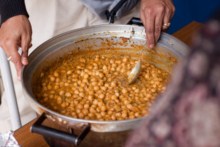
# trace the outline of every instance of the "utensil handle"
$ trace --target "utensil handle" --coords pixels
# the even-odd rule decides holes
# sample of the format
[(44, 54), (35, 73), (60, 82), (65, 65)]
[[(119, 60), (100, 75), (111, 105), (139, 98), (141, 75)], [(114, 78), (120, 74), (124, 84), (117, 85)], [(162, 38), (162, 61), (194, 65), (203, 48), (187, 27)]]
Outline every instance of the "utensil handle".
[(113, 24), (115, 20), (115, 16), (118, 11), (123, 5), (127, 0), (120, 0), (114, 8), (109, 12), (109, 11), (108, 9), (105, 13), (107, 17), (107, 19), (111, 25), (112, 22)]
[(77, 146), (77, 145), (81, 144), (80, 143), (86, 136), (89, 132), (90, 130), (90, 126), (88, 125), (85, 126), (82, 131), (78, 136), (76, 134), (70, 133), (69, 133), (52, 128), (45, 126), (42, 125), (43, 122), (46, 118), (45, 114), (43, 113), (32, 126), (31, 128), (31, 132), (40, 134), (46, 137), (50, 137), (54, 138), (61, 139), (70, 143), (72, 143)]
[(144, 26), (143, 25), (143, 24), (140, 18), (134, 17), (132, 17), (127, 24), (132, 25)]

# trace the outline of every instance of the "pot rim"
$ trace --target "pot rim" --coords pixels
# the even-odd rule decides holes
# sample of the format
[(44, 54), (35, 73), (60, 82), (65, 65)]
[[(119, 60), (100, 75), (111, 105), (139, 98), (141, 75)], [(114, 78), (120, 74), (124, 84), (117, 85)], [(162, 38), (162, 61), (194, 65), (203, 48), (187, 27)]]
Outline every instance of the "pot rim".
[[(144, 116), (139, 118), (123, 120), (106, 121), (98, 120), (91, 120), (76, 118), (69, 116), (64, 115), (56, 112), (40, 104), (34, 97), (27, 89), (24, 83), (25, 83), (24, 80), (25, 82), (24, 72), (27, 67), (27, 66), (22, 68), (22, 77), (21, 79), (22, 87), (26, 97), (30, 100), (36, 105), (44, 110), (47, 110), (44, 112), (54, 115), (67, 121), (75, 121), (75, 123), (79, 123), (104, 124), (114, 124), (129, 123), (136, 122), (141, 120), (147, 118), (147, 116)], [(141, 37), (147, 36), (146, 35), (144, 29), (144, 27), (138, 26), (127, 25), (117, 24), (104, 24), (100, 25), (97, 25), (80, 28), (68, 31), (55, 36), (51, 38), (44, 42), (35, 49), (30, 55), (31, 56), (37, 53), (40, 48), (44, 48), (46, 44), (58, 39), (64, 36), (69, 35), (75, 32), (78, 32), (83, 30), (94, 29), (102, 27), (114, 27), (118, 28), (118, 27), (126, 29), (135, 28), (139, 30), (140, 31), (141, 29), (140, 35), (142, 35)], [(166, 36), (170, 38), (171, 40), (176, 41), (185, 48), (190, 48), (173, 36), (163, 32), (162, 31), (161, 36)]]

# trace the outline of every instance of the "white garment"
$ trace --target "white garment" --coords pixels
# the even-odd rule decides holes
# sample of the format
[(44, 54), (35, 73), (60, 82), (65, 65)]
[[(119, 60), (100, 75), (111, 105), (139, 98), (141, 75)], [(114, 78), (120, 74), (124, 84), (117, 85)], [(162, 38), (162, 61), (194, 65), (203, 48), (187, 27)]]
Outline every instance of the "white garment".
[(98, 16), (103, 19), (106, 19), (106, 10), (111, 11), (120, 3), (122, 4), (121, 5), (115, 14), (115, 18), (120, 18), (124, 16), (133, 8), (134, 8), (139, 1), (140, 0), (126, 0), (121, 3), (122, 1), (120, 0), (80, 0), (84, 5), (88, 7), (88, 9)]
[[(104, 20), (101, 20), (95, 15), (90, 12), (87, 7), (86, 7), (78, 0), (45, 0), (41, 1), (37, 0), (26, 0), (26, 6), (30, 17), (29, 17), (32, 27), (33, 32), (32, 39), (32, 43), (33, 45), (29, 52), (30, 53), (38, 46), (50, 38), (56, 35), (73, 29), (94, 25), (103, 24), (108, 22)], [(20, 115), (21, 113), (22, 124), (25, 124), (31, 120), (36, 117), (36, 113), (32, 110), (24, 96), (22, 90), (21, 82), (17, 80), (15, 67), (11, 63), (12, 74), (16, 93)], [(9, 113), (7, 104), (6, 99), (7, 97), (4, 92), (2, 98), (2, 103), (0, 106), (0, 132), (5, 132), (11, 130), (11, 125)], [(137, 6), (127, 15), (119, 20), (114, 23), (126, 24), (132, 17), (139, 17), (139, 6)]]

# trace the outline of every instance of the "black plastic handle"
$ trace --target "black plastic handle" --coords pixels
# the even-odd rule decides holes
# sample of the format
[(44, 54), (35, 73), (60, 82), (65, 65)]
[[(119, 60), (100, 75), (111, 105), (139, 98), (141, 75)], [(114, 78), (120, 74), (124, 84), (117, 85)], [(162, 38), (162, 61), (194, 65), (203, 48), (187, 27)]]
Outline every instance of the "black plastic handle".
[(127, 0), (120, 0), (114, 8), (109, 12), (108, 10), (105, 12), (107, 19), (109, 22), (110, 23), (114, 23), (115, 19), (115, 16), (118, 11), (123, 5)]
[(134, 17), (132, 17), (127, 24), (132, 25), (144, 26), (143, 25), (143, 24), (140, 18)]
[(90, 126), (86, 124), (82, 131), (78, 136), (74, 134), (69, 133), (54, 129), (55, 128), (51, 128), (42, 125), (43, 122), (46, 118), (45, 114), (43, 113), (34, 124), (33, 124), (31, 128), (31, 132), (40, 134), (46, 137), (50, 137), (54, 138), (61, 139), (70, 143), (72, 143), (77, 146), (77, 145), (81, 144), (80, 143), (86, 136), (89, 132), (90, 130)]

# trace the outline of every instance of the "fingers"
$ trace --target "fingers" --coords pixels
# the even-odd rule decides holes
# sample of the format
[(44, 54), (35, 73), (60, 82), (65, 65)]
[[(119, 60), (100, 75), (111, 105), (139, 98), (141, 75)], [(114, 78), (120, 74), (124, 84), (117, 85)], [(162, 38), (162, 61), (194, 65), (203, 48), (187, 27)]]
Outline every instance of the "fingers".
[(20, 81), (21, 78), (21, 71), (23, 66), (21, 62), (21, 57), (19, 53), (17, 52), (13, 52), (11, 53), (12, 59), (11, 60), (14, 64), (17, 72), (17, 76)]
[(21, 45), (22, 50), (21, 57), (21, 61), (22, 65), (27, 65), (28, 63), (28, 49), (29, 49), (31, 45), (30, 46), (31, 42), (30, 35), (24, 35), (22, 36)]
[(169, 28), (171, 24), (170, 25), (170, 21), (171, 19), (173, 14), (171, 13), (170, 9), (166, 9), (165, 14), (163, 20), (163, 24), (162, 29), (165, 30)]
[[(12, 61), (16, 67), (18, 78), (20, 78), (21, 72), (23, 66), (28, 64), (28, 50), (30, 46), (31, 40), (32, 31), (31, 30), (31, 26), (29, 21), (26, 16), (21, 15), (17, 15), (17, 16), (12, 17), (5, 21), (2, 25), (0, 31), (0, 45), (4, 50), (8, 57), (11, 57), (10, 61)], [(21, 56), (18, 52), (18, 48), (21, 47), (22, 51)]]
[(150, 10), (145, 16), (146, 16), (145, 19), (146, 23), (145, 28), (146, 28), (145, 30), (146, 32), (147, 44), (149, 48), (153, 48), (155, 43), (155, 32), (154, 34), (155, 29), (154, 24), (155, 26), (155, 21), (154, 17), (151, 12)]
[(159, 15), (156, 15), (155, 22), (155, 29), (154, 34), (155, 32), (154, 38), (155, 36), (155, 42), (157, 42), (160, 36), (162, 27), (161, 28), (163, 21), (164, 15), (165, 7), (160, 7), (158, 11), (159, 12), (161, 12), (157, 14)]
[(140, 13), (140, 17), (142, 22), (145, 27), (146, 25), (146, 20), (145, 13)]
[(149, 48), (153, 48), (154, 47), (157, 40), (159, 39), (161, 31), (161, 27), (163, 22), (164, 12), (165, 12), (165, 8), (162, 4), (161, 6), (159, 6), (153, 9), (149, 8), (149, 10), (145, 11), (144, 16), (144, 18), (143, 18), (146, 23), (145, 24), (146, 35), (148, 46)]
[(9, 58), (7, 59), (14, 63), (17, 73), (17, 76), (20, 81), (21, 77), (21, 71), (23, 66), (28, 64), (28, 50), (30, 42), (30, 39), (23, 39), (21, 40), (22, 44), (22, 51), (21, 56), (18, 52), (18, 48), (19, 48), (17, 41), (6, 41), (1, 45), (4, 50), (6, 54)]
[(148, 48), (153, 48), (160, 35), (162, 23), (162, 14), (164, 14), (160, 11), (163, 11), (164, 8), (163, 5), (157, 2), (156, 3), (152, 1), (142, 1), (141, 17), (143, 22), (146, 22), (144, 23), (146, 34), (146, 36)]
[(162, 1), (158, 0), (145, 0), (141, 1), (141, 18), (143, 23), (144, 23), (146, 34), (147, 43), (149, 48), (153, 48), (158, 40), (160, 36), (162, 30), (167, 29), (170, 25), (170, 21), (174, 13), (175, 9), (173, 4), (171, 0), (166, 0)]
[(163, 25), (162, 29), (165, 30), (169, 28), (171, 24), (170, 22), (174, 14), (175, 10), (175, 8), (171, 1), (166, 1), (166, 5), (167, 5), (163, 21)]
[(26, 22), (28, 23), (26, 23), (28, 27), (26, 27), (26, 31), (22, 34), (21, 40), (22, 38), (21, 43), (22, 51), (21, 58), (21, 62), (23, 65), (27, 65), (28, 63), (28, 49), (32, 46), (31, 41), (32, 31), (31, 26), (29, 21)]
[(14, 63), (17, 73), (18, 78), (20, 79), (21, 75), (21, 71), (22, 67), (21, 61), (20, 63), (21, 58), (17, 50), (18, 50), (17, 42), (13, 41), (7, 41), (3, 43), (1, 43), (1, 45), (5, 52), (8, 57), (9, 57), (8, 60), (12, 61)]

